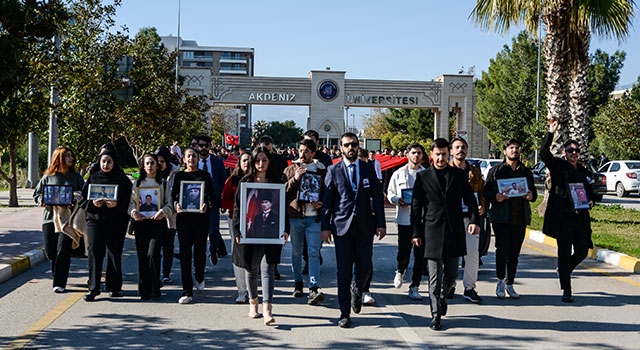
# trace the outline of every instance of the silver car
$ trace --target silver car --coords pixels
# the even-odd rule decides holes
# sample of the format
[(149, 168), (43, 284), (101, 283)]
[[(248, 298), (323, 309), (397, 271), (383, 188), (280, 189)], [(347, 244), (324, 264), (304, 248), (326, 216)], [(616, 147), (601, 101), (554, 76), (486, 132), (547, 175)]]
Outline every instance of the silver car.
[(606, 186), (608, 192), (615, 192), (618, 197), (622, 197), (627, 196), (630, 192), (639, 190), (640, 180), (640, 161), (634, 160), (620, 160), (618, 161), (612, 161), (605, 164), (597, 171), (604, 176), (603, 182)]

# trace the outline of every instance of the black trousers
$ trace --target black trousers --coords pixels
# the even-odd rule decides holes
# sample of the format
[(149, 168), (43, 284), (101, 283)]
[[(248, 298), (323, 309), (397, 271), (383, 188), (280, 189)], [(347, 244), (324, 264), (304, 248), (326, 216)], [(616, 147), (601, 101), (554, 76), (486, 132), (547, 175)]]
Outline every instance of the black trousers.
[(498, 279), (506, 279), (506, 285), (512, 285), (516, 275), (520, 252), (525, 237), (526, 229), (526, 225), (522, 224), (513, 225), (509, 224), (492, 223), (495, 238), (496, 274)]
[(422, 277), (422, 273), (425, 267), (424, 254), (424, 243), (418, 247), (413, 245), (412, 240), (412, 227), (408, 225), (397, 225), (398, 229), (398, 242), (397, 265), (396, 270), (403, 274), (409, 265), (412, 248), (413, 250), (414, 263), (412, 273), (412, 282), (410, 287), (419, 287)]
[(193, 296), (193, 283), (191, 265), (192, 259), (195, 270), (195, 278), (198, 283), (203, 283), (206, 264), (206, 251), (209, 223), (209, 219), (207, 214), (191, 213), (181, 213), (177, 215), (177, 226), (179, 246), (181, 258), (180, 260), (181, 268), (181, 276), (183, 291), (183, 295)]
[[(334, 236), (337, 270), (338, 298), (341, 314), (340, 318), (349, 317), (350, 313), (350, 303), (351, 293), (354, 293), (357, 297), (361, 297), (361, 294), (370, 274), (372, 266), (371, 260), (373, 239), (371, 233), (367, 232), (358, 232), (356, 219), (352, 221), (352, 225), (344, 236)], [(355, 285), (351, 288), (354, 265), (355, 267)]]
[(162, 273), (163, 277), (169, 277), (173, 266), (174, 242), (176, 233), (176, 229), (165, 228), (165, 231), (162, 243), (161, 256), (162, 254)]
[(592, 246), (591, 237), (591, 230), (589, 226), (589, 216), (582, 213), (581, 214), (569, 213), (564, 218), (561, 233), (557, 236), (558, 254), (558, 272), (560, 281), (561, 289), (566, 290), (571, 290), (571, 274), (576, 267), (586, 258), (588, 251)]
[(139, 295), (145, 297), (149, 297), (153, 294), (158, 294), (161, 287), (160, 274), (160, 254), (161, 244), (165, 237), (166, 230), (166, 220), (145, 220), (134, 223), (135, 241), (138, 260), (138, 287)]
[(88, 257), (89, 277), (89, 291), (96, 292), (100, 292), (100, 281), (102, 273), (102, 266), (106, 249), (107, 261), (107, 265), (105, 283), (106, 290), (113, 292), (117, 292), (121, 291), (123, 282), (122, 269), (122, 255), (126, 232), (126, 222), (116, 221), (97, 221), (89, 220), (87, 224)]
[(69, 277), (70, 261), (71, 260), (70, 256), (72, 243), (72, 239), (65, 234), (60, 232), (55, 232), (55, 226), (53, 222), (42, 224), (42, 229), (44, 237), (45, 249), (46, 258), (50, 260), (54, 287), (60, 287), (65, 288)]
[(429, 275), (429, 287), (430, 309), (432, 317), (442, 316), (442, 309), (441, 304), (442, 300), (450, 291), (455, 286), (455, 282), (458, 272), (458, 264), (460, 257), (449, 257), (451, 258), (437, 259), (426, 259)]

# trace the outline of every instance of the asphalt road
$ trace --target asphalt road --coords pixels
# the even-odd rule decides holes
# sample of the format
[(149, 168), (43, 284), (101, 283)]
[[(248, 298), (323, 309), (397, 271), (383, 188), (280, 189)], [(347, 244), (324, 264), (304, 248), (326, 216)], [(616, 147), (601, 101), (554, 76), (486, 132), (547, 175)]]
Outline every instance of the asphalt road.
[[(377, 302), (375, 306), (364, 307), (360, 315), (353, 315), (353, 326), (349, 329), (337, 328), (336, 322), (339, 315), (335, 284), (335, 258), (332, 244), (323, 248), (324, 263), (320, 283), (327, 295), (325, 302), (315, 307), (305, 305), (306, 298), (292, 298), (293, 285), (288, 246), (283, 250), (282, 280), (276, 282), (274, 313), (277, 322), (275, 327), (264, 326), (261, 319), (248, 319), (248, 306), (234, 304), (235, 292), (230, 258), (221, 259), (217, 266), (207, 265), (206, 279), (207, 289), (202, 293), (196, 293), (194, 303), (187, 305), (176, 304), (181, 293), (178, 261), (174, 265), (175, 282), (162, 288), (162, 300), (141, 302), (137, 296), (137, 266), (133, 238), (127, 239), (124, 263), (125, 281), (123, 298), (111, 299), (104, 293), (92, 304), (80, 299), (86, 291), (87, 272), (85, 259), (73, 259), (68, 293), (53, 294), (48, 263), (44, 263), (0, 285), (0, 346), (10, 348), (102, 349), (107, 348), (150, 348), (155, 349), (200, 348), (223, 349), (239, 348), (344, 349), (469, 349), (637, 349), (640, 339), (640, 276), (590, 259), (574, 272), (573, 284), (575, 300), (573, 304), (561, 304), (554, 249), (528, 240), (523, 247), (515, 286), (522, 296), (519, 300), (496, 298), (493, 247), (481, 267), (477, 290), (485, 300), (481, 305), (470, 304), (460, 296), (461, 282), (456, 297), (450, 301), (449, 312), (443, 320), (443, 331), (436, 332), (429, 329), (428, 300), (414, 301), (407, 298), (408, 276), (402, 289), (393, 288), (397, 236), (392, 220), (393, 210), (387, 210), (389, 236), (375, 244), (372, 291)], [(226, 228), (223, 224), (223, 234), (229, 244)]]
[(628, 196), (621, 198), (618, 197), (614, 194), (608, 194), (604, 195), (603, 200), (599, 203), (608, 205), (611, 204), (617, 204), (621, 205), (626, 208), (631, 209), (640, 210), (640, 195), (637, 193), (633, 193)]

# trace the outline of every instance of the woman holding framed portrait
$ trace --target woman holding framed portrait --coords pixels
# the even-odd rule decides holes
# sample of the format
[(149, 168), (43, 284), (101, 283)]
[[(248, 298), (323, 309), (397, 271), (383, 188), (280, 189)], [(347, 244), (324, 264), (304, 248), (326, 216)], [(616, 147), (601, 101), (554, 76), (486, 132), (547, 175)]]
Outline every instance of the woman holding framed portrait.
[[(232, 254), (232, 262), (239, 267), (244, 268), (248, 277), (248, 292), (250, 300), (249, 318), (259, 318), (258, 307), (257, 276), (260, 270), (263, 292), (263, 309), (264, 325), (270, 325), (276, 322), (272, 314), (272, 305), (275, 281), (275, 266), (280, 263), (280, 259), (282, 248), (282, 244), (253, 244), (241, 243), (242, 234), (241, 225), (241, 217), (247, 213), (242, 213), (241, 208), (241, 199), (241, 191), (237, 191), (235, 200), (232, 224), (235, 244)], [(270, 166), (271, 158), (269, 150), (265, 147), (256, 147), (251, 154), (248, 172), (240, 181), (240, 187), (244, 183), (258, 183), (283, 184), (280, 176), (274, 172)], [(284, 230), (281, 234), (285, 242), (288, 240), (288, 234), (290, 227), (288, 216), (284, 211)]]
[(190, 304), (193, 300), (193, 284), (191, 264), (192, 260), (195, 268), (195, 277), (198, 291), (203, 291), (205, 287), (204, 277), (206, 262), (206, 245), (208, 236), (209, 220), (209, 210), (215, 200), (212, 179), (208, 172), (198, 169), (199, 154), (195, 149), (189, 148), (184, 151), (185, 170), (175, 174), (173, 187), (171, 191), (172, 202), (177, 213), (176, 220), (181, 261), (181, 276), (183, 292), (178, 301), (179, 304)]
[(34, 190), (33, 197), (35, 201), (39, 206), (44, 207), (42, 229), (44, 237), (45, 249), (45, 254), (47, 258), (51, 263), (51, 268), (53, 280), (53, 293), (64, 293), (69, 275), (70, 262), (70, 258), (72, 247), (72, 238), (56, 229), (54, 219), (61, 220), (60, 216), (61, 212), (54, 209), (54, 205), (50, 205), (44, 200), (43, 195), (47, 186), (60, 185), (71, 186), (73, 193), (73, 204), (79, 202), (82, 197), (81, 192), (84, 184), (84, 180), (80, 174), (75, 170), (75, 158), (73, 152), (68, 147), (58, 147), (54, 152), (51, 158), (52, 162), (39, 182)]
[[(172, 283), (172, 273), (171, 273), (174, 255), (174, 245), (176, 230), (176, 214), (174, 210), (171, 216), (167, 217), (168, 227), (163, 239), (161, 251), (162, 267), (162, 283), (167, 284)], [(158, 171), (160, 172), (163, 179), (168, 182), (170, 191), (172, 189), (175, 175), (180, 169), (181, 167), (171, 162), (173, 156), (167, 147), (163, 146), (159, 146), (155, 153), (158, 158)]]
[(170, 217), (173, 212), (168, 196), (170, 192), (168, 184), (162, 177), (161, 173), (158, 169), (158, 157), (154, 154), (144, 154), (142, 165), (139, 170), (140, 176), (133, 189), (128, 211), (134, 220), (133, 227), (136, 237), (135, 241), (138, 259), (138, 289), (141, 300), (158, 299), (161, 295), (160, 289), (162, 285), (160, 279), (160, 253), (161, 245), (167, 230), (167, 222), (165, 218)]
[[(88, 250), (89, 284), (89, 291), (83, 298), (89, 302), (94, 300), (101, 293), (100, 284), (103, 260), (106, 252), (107, 258), (106, 279), (105, 286), (112, 298), (121, 297), (123, 280), (122, 273), (122, 255), (129, 217), (127, 213), (132, 189), (132, 183), (119, 165), (116, 153), (107, 149), (98, 156), (98, 163), (99, 169), (91, 173), (82, 190), (86, 212)], [(89, 187), (93, 185), (110, 185), (117, 189), (112, 198), (89, 199)]]

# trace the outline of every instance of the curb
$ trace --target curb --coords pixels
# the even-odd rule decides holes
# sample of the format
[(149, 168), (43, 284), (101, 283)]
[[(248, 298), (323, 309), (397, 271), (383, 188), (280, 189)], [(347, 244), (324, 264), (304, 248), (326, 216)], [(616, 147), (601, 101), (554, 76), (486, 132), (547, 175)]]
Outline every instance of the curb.
[[(633, 273), (640, 273), (640, 259), (629, 256), (629, 255), (602, 248), (595, 247), (595, 248), (589, 250), (588, 257), (601, 262), (624, 269)], [(533, 230), (527, 228), (525, 238), (553, 247), (557, 247), (556, 239), (545, 235), (541, 231)]]
[(0, 284), (36, 266), (46, 260), (44, 252), (44, 248), (38, 248), (12, 259), (5, 263), (0, 264)]

